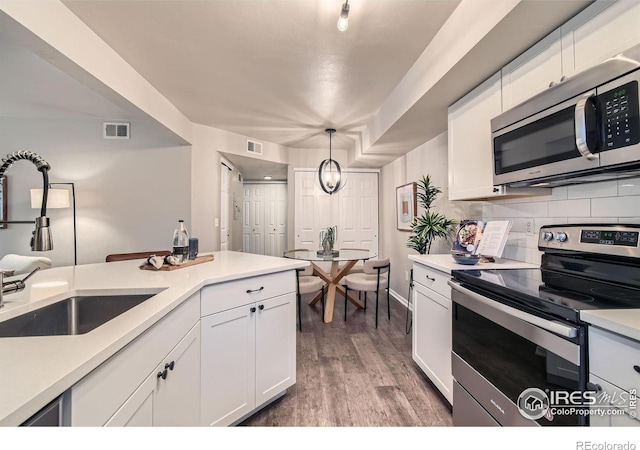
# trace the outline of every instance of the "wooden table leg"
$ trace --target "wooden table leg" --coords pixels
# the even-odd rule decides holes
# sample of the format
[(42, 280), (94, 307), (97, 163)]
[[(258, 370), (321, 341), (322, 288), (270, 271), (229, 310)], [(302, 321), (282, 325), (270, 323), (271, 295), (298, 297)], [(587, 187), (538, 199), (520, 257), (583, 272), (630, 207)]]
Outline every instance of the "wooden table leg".
[[(332, 321), (336, 295), (336, 291), (345, 295), (345, 289), (338, 283), (351, 269), (356, 264), (356, 260), (351, 261), (347, 261), (345, 265), (340, 269), (338, 261), (332, 261), (330, 273), (325, 272), (322, 268), (313, 262), (312, 263), (314, 274), (318, 276), (326, 282), (325, 311), (324, 322), (329, 323)], [(364, 304), (358, 299), (349, 293), (348, 300), (359, 308), (364, 308)], [(314, 306), (321, 298), (321, 294), (317, 294), (309, 304)]]

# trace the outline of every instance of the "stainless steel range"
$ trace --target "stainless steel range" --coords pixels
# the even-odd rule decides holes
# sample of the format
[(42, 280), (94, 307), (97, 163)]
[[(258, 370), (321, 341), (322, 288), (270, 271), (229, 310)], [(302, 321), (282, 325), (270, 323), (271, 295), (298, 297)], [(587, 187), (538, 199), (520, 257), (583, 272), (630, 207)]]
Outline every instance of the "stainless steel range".
[[(454, 380), (453, 403), (454, 425), (469, 426), (480, 425), (524, 426), (533, 425), (588, 425), (588, 414), (583, 413), (592, 387), (587, 383), (588, 365), (587, 324), (579, 319), (582, 310), (640, 308), (640, 225), (604, 225), (588, 224), (548, 226), (540, 230), (538, 246), (544, 252), (540, 269), (461, 270), (452, 272), (452, 368)], [(571, 414), (550, 414), (551, 408), (539, 409), (546, 412), (539, 417), (531, 412), (538, 399), (532, 393), (541, 393), (554, 401), (561, 400), (574, 408)]]

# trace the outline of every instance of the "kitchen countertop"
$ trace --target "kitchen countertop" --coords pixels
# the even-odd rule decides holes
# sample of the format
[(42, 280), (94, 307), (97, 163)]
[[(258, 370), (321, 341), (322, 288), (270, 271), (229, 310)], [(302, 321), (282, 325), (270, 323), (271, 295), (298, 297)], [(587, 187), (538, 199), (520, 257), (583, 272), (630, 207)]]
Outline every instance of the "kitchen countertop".
[(193, 294), (206, 285), (304, 267), (310, 263), (303, 261), (234, 252), (215, 252), (213, 261), (173, 271), (151, 271), (138, 269), (142, 260), (125, 261), (54, 268), (40, 271), (28, 280), (23, 291), (5, 296), (5, 307), (0, 310), (0, 322), (73, 295), (94, 294), (139, 293), (160, 291), (157, 295), (86, 334), (71, 336), (0, 338), (0, 426), (19, 425), (56, 397), (61, 394), (165, 316)]
[(640, 310), (636, 309), (630, 310), (607, 310), (581, 311), (580, 315), (580, 319), (592, 325), (627, 337), (635, 340), (640, 341)]
[(429, 254), (425, 255), (409, 255), (409, 259), (437, 270), (450, 274), (452, 270), (491, 269), (522, 269), (539, 268), (539, 266), (534, 264), (506, 259), (496, 258), (496, 261), (491, 263), (480, 263), (473, 265), (465, 265), (456, 263), (450, 254)]

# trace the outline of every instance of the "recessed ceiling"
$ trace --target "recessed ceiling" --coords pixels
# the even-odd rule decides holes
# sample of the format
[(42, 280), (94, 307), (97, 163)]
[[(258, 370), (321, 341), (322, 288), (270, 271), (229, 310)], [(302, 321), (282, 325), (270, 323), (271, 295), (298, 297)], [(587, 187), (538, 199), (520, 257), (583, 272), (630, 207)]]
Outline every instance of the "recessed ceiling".
[(83, 21), (188, 117), (194, 122), (294, 148), (317, 148), (326, 146), (325, 128), (334, 127), (340, 131), (335, 140), (335, 149), (352, 149), (355, 136), (393, 90), (459, 3), (455, 1), (352, 0), (350, 4), (349, 27), (345, 32), (338, 31), (336, 25), (343, 0), (235, 1), (68, 1), (64, 4)]
[(287, 181), (288, 177), (288, 164), (277, 163), (230, 153), (220, 152), (242, 175), (245, 181), (265, 181), (264, 176), (270, 176), (270, 181)]

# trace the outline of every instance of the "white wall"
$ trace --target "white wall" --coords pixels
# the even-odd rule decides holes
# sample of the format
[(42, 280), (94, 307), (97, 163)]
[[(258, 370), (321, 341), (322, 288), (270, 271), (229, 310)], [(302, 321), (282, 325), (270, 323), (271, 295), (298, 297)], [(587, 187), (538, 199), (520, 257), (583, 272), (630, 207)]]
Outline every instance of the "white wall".
[[(156, 131), (138, 123), (131, 123), (131, 140), (103, 140), (102, 135), (102, 120), (69, 120), (1, 118), (0, 123), (0, 157), (19, 149), (32, 150), (51, 164), (50, 182), (74, 182), (76, 186), (78, 255), (78, 264), (104, 262), (106, 254), (151, 250), (170, 249), (173, 230), (178, 219), (184, 219), (189, 230), (191, 209), (190, 198), (191, 181), (190, 166), (191, 147), (164, 147)], [(42, 188), (42, 176), (29, 161), (17, 161), (6, 173), (8, 180), (9, 220), (34, 220), (40, 211), (30, 209), (29, 188)], [(48, 210), (52, 223), (54, 251), (36, 254), (51, 258), (55, 266), (73, 264), (72, 209)], [(9, 225), (9, 229), (0, 229), (0, 256), (9, 253), (31, 254), (29, 243), (33, 225)]]
[[(216, 219), (220, 220), (220, 176), (221, 152), (251, 157), (246, 151), (246, 146), (248, 137), (207, 126), (194, 124), (193, 129), (193, 139), (191, 173), (193, 182), (191, 195), (192, 213), (192, 235), (199, 238), (199, 250), (202, 252), (220, 250), (220, 227), (215, 225)], [(276, 144), (258, 141), (263, 143), (262, 155), (254, 158), (266, 161), (282, 163), (287, 163), (288, 155), (287, 148)]]
[[(440, 188), (442, 192), (433, 204), (433, 209), (449, 218), (458, 220), (466, 218), (479, 218), (481, 214), (480, 203), (464, 202), (451, 202), (447, 200), (447, 184), (448, 180), (447, 169), (447, 133), (442, 133), (435, 138), (385, 166), (381, 169), (380, 188), (380, 250), (381, 257), (389, 257), (391, 261), (391, 289), (405, 300), (408, 295), (408, 283), (405, 279), (405, 272), (411, 269), (412, 263), (408, 258), (408, 254), (417, 254), (414, 250), (409, 249), (406, 245), (411, 232), (397, 230), (396, 213), (396, 187), (412, 182), (416, 182), (422, 179), (424, 175), (429, 174), (433, 185)], [(449, 253), (451, 246), (451, 241), (440, 240), (433, 243), (430, 254)], [(418, 216), (423, 213), (424, 209), (418, 206)]]
[[(567, 186), (554, 188), (549, 196), (494, 201), (485, 203), (482, 208), (482, 216), (484, 220), (499, 219), (509, 219), (514, 222), (503, 256), (507, 258), (539, 264), (542, 253), (537, 250), (537, 236), (541, 225), (576, 223), (630, 223), (635, 224), (640, 223), (640, 178)], [(533, 232), (527, 232), (527, 221), (533, 225)]]

